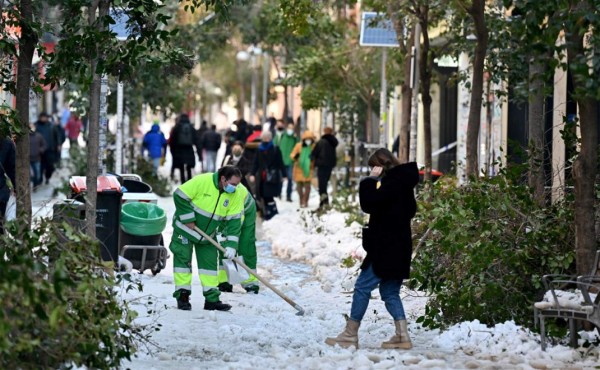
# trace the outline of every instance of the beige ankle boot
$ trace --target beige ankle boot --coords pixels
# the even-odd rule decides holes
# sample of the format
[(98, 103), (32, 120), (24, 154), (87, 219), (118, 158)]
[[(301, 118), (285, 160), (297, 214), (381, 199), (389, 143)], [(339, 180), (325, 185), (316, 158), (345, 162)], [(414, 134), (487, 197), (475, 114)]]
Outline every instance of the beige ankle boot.
[(390, 338), (390, 340), (382, 343), (382, 348), (387, 349), (412, 349), (412, 344), (410, 338), (408, 334), (407, 325), (407, 320), (398, 320), (394, 321), (396, 332), (396, 334)]
[(326, 344), (333, 346), (337, 344), (342, 348), (346, 348), (354, 346), (358, 349), (358, 330), (361, 323), (348, 318), (345, 329), (341, 334), (334, 338), (328, 337), (325, 341)]

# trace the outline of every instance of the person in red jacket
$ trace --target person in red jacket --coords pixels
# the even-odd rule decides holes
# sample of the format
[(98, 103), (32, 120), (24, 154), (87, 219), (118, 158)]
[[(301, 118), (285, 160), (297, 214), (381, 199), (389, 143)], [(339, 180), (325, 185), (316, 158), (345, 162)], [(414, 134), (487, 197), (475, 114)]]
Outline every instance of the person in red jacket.
[(70, 118), (65, 126), (65, 131), (70, 143), (70, 148), (74, 148), (79, 146), (78, 142), (78, 138), (83, 128), (83, 125), (81, 120), (77, 114), (71, 114)]

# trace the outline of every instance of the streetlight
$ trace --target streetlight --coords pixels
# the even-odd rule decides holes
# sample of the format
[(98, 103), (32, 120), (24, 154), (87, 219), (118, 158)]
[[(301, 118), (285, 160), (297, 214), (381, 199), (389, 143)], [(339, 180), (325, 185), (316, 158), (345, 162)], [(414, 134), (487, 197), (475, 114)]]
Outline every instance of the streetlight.
[[(247, 51), (239, 51), (236, 55), (236, 59), (241, 62), (245, 62), (250, 60), (250, 65), (252, 72), (251, 92), (250, 117), (250, 122), (254, 121), (256, 114), (256, 109), (257, 101), (256, 97), (257, 93), (257, 79), (258, 79), (256, 67), (256, 56), (261, 55), (262, 53), (262, 49), (254, 45), (248, 47)], [(243, 91), (242, 94), (243, 97)]]

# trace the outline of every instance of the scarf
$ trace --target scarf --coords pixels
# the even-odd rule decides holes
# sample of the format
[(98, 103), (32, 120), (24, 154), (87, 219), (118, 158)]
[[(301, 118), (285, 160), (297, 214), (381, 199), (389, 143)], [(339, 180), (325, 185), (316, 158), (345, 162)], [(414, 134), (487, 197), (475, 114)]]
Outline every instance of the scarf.
[(300, 168), (302, 169), (304, 177), (310, 177), (311, 161), (310, 155), (312, 150), (310, 146), (303, 146), (301, 150), (299, 161)]
[(263, 142), (259, 145), (259, 150), (262, 151), (266, 151), (273, 147), (273, 142), (271, 141), (267, 143)]

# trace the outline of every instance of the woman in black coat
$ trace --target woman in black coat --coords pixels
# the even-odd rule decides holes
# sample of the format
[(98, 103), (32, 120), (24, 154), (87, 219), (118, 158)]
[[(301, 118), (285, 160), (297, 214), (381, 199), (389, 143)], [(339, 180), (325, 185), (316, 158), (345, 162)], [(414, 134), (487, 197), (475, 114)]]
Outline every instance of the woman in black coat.
[(272, 135), (270, 131), (264, 131), (261, 135), (261, 143), (258, 148), (255, 158), (252, 172), (253, 176), (250, 177), (250, 181), (255, 183), (255, 188), (257, 201), (262, 200), (261, 214), (264, 219), (268, 220), (278, 213), (274, 198), (280, 194), (280, 189), (283, 178), (286, 174), (286, 170), (283, 161), (281, 152), (278, 147), (273, 144), (272, 139)]
[(388, 149), (378, 149), (369, 159), (369, 166), (372, 167), (371, 175), (360, 182), (359, 192), (361, 209), (370, 215), (368, 227), (363, 229), (363, 248), (368, 253), (361, 267), (362, 271), (356, 281), (350, 316), (345, 329), (337, 338), (327, 338), (326, 343), (330, 345), (338, 344), (343, 347), (358, 346), (358, 328), (368, 306), (371, 292), (378, 286), (386, 308), (393, 318), (395, 325), (395, 335), (388, 341), (382, 343), (382, 348), (411, 349), (412, 344), (408, 334), (406, 318), (399, 294), (402, 281), (409, 277), (412, 253), (411, 220), (416, 212), (416, 201), (414, 195), (414, 189), (419, 180), (418, 169), (416, 163), (401, 164)]
[[(191, 179), (192, 177), (192, 169), (196, 166), (195, 158), (194, 145), (198, 145), (195, 139), (195, 130), (188, 117), (186, 114), (181, 114), (176, 124), (172, 130), (170, 135), (169, 142), (173, 162), (172, 164), (171, 177), (174, 181), (174, 170), (179, 168), (181, 182), (182, 184)], [(180, 131), (185, 130), (189, 131), (189, 137), (186, 142), (182, 142), (180, 132)], [(201, 150), (197, 147), (198, 151)]]

